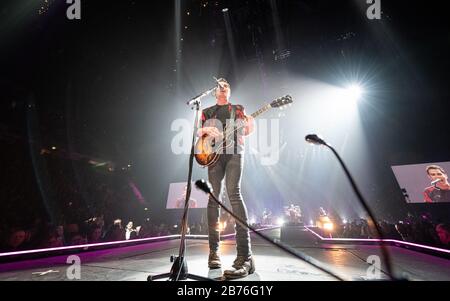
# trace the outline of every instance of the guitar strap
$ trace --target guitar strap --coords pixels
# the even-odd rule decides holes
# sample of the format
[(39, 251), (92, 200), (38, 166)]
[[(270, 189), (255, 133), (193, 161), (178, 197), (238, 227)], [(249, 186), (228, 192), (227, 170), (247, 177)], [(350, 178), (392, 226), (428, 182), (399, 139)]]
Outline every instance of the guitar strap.
[(236, 112), (236, 106), (234, 105), (232, 105), (231, 113), (230, 114), (230, 118), (233, 122), (233, 127), (234, 125), (235, 118)]
[[(236, 127), (235, 123), (236, 113), (236, 107), (235, 105), (231, 105), (230, 119), (232, 128), (233, 128), (234, 141), (234, 145), (233, 145), (235, 155), (237, 152), (237, 131), (235, 131)], [(224, 138), (224, 150), (226, 154), (228, 145), (227, 147), (225, 136)], [(216, 113), (219, 108), (216, 108), (211, 114), (212, 117), (214, 117)]]
[(236, 106), (234, 105), (232, 105), (232, 107), (230, 115), (231, 122), (232, 124), (234, 140), (233, 139), (234, 143), (233, 147), (234, 149), (234, 154), (238, 153), (237, 152), (237, 131), (235, 131), (235, 122), (236, 110)]

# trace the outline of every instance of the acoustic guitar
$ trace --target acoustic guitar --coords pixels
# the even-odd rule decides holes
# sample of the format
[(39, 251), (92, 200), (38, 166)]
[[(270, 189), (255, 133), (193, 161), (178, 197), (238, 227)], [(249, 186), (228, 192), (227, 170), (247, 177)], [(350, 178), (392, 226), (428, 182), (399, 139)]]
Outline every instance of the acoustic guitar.
[[(234, 139), (234, 133), (245, 126), (245, 121), (239, 118), (232, 127), (224, 127), (223, 136), (218, 139), (206, 135), (199, 137), (195, 145), (194, 155), (197, 162), (201, 167), (206, 167), (211, 166), (219, 160), (221, 154), (226, 153), (226, 149), (233, 146), (235, 142)], [(255, 118), (273, 108), (280, 108), (293, 102), (291, 95), (287, 95), (276, 99), (271, 102), (271, 103), (264, 106), (252, 114), (250, 115)]]

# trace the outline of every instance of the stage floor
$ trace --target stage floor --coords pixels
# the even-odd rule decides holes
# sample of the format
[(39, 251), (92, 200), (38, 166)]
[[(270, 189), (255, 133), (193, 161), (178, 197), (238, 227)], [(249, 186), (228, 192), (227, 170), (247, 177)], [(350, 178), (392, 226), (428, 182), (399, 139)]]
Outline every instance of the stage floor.
[[(145, 281), (148, 275), (152, 275), (169, 272), (172, 265), (169, 260), (170, 256), (178, 253), (179, 239), (104, 250), (77, 253), (81, 260), (81, 280)], [(331, 276), (285, 253), (257, 237), (252, 236), (254, 257), (256, 262), (256, 273), (239, 280), (258, 281), (318, 281), (335, 280)], [(353, 245), (323, 245), (311, 243), (306, 247), (293, 247), (317, 260), (346, 280), (367, 280), (367, 271), (370, 266), (366, 261), (370, 255), (380, 255), (379, 247), (375, 246)], [(411, 280), (450, 280), (450, 260), (420, 253), (402, 248), (396, 247), (389, 247), (393, 259), (394, 269), (397, 274)], [(66, 273), (69, 266), (66, 262), (69, 255), (65, 255), (4, 264), (0, 264), (0, 280), (32, 280), (36, 281), (55, 280), (68, 280)], [(186, 256), (189, 272), (202, 276), (216, 279), (220, 279), (224, 268), (230, 267), (235, 257), (235, 241), (231, 239), (223, 241), (221, 245), (223, 269), (211, 270), (207, 269), (208, 245), (207, 240), (188, 240)], [(279, 229), (264, 232), (274, 238), (279, 237)], [(382, 268), (381, 276), (386, 280), (385, 268)]]

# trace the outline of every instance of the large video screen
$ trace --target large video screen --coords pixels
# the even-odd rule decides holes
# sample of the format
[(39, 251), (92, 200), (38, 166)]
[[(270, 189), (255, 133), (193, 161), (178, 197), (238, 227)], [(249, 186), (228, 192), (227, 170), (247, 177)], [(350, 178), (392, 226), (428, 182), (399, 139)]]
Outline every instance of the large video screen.
[[(186, 198), (187, 182), (182, 182), (180, 183), (170, 183), (169, 189), (166, 208), (169, 209), (180, 209), (184, 208)], [(206, 208), (208, 201), (208, 196), (203, 192), (199, 190), (195, 187), (194, 183), (192, 183), (192, 187), (191, 192), (189, 203), (189, 208)]]
[(406, 202), (409, 203), (431, 203), (450, 202), (450, 186), (448, 180), (448, 171), (450, 171), (450, 162), (440, 162), (436, 163), (430, 163), (394, 166), (391, 167), (399, 184)]

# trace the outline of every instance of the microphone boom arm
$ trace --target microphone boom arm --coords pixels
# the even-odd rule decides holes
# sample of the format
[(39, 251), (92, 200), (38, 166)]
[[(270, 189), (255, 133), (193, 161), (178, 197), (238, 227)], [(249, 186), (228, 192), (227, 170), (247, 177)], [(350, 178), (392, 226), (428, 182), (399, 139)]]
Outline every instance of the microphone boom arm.
[(216, 86), (213, 87), (196, 96), (190, 100), (186, 103), (189, 107), (190, 106), (196, 103), (202, 98), (212, 93), (216, 88)]

